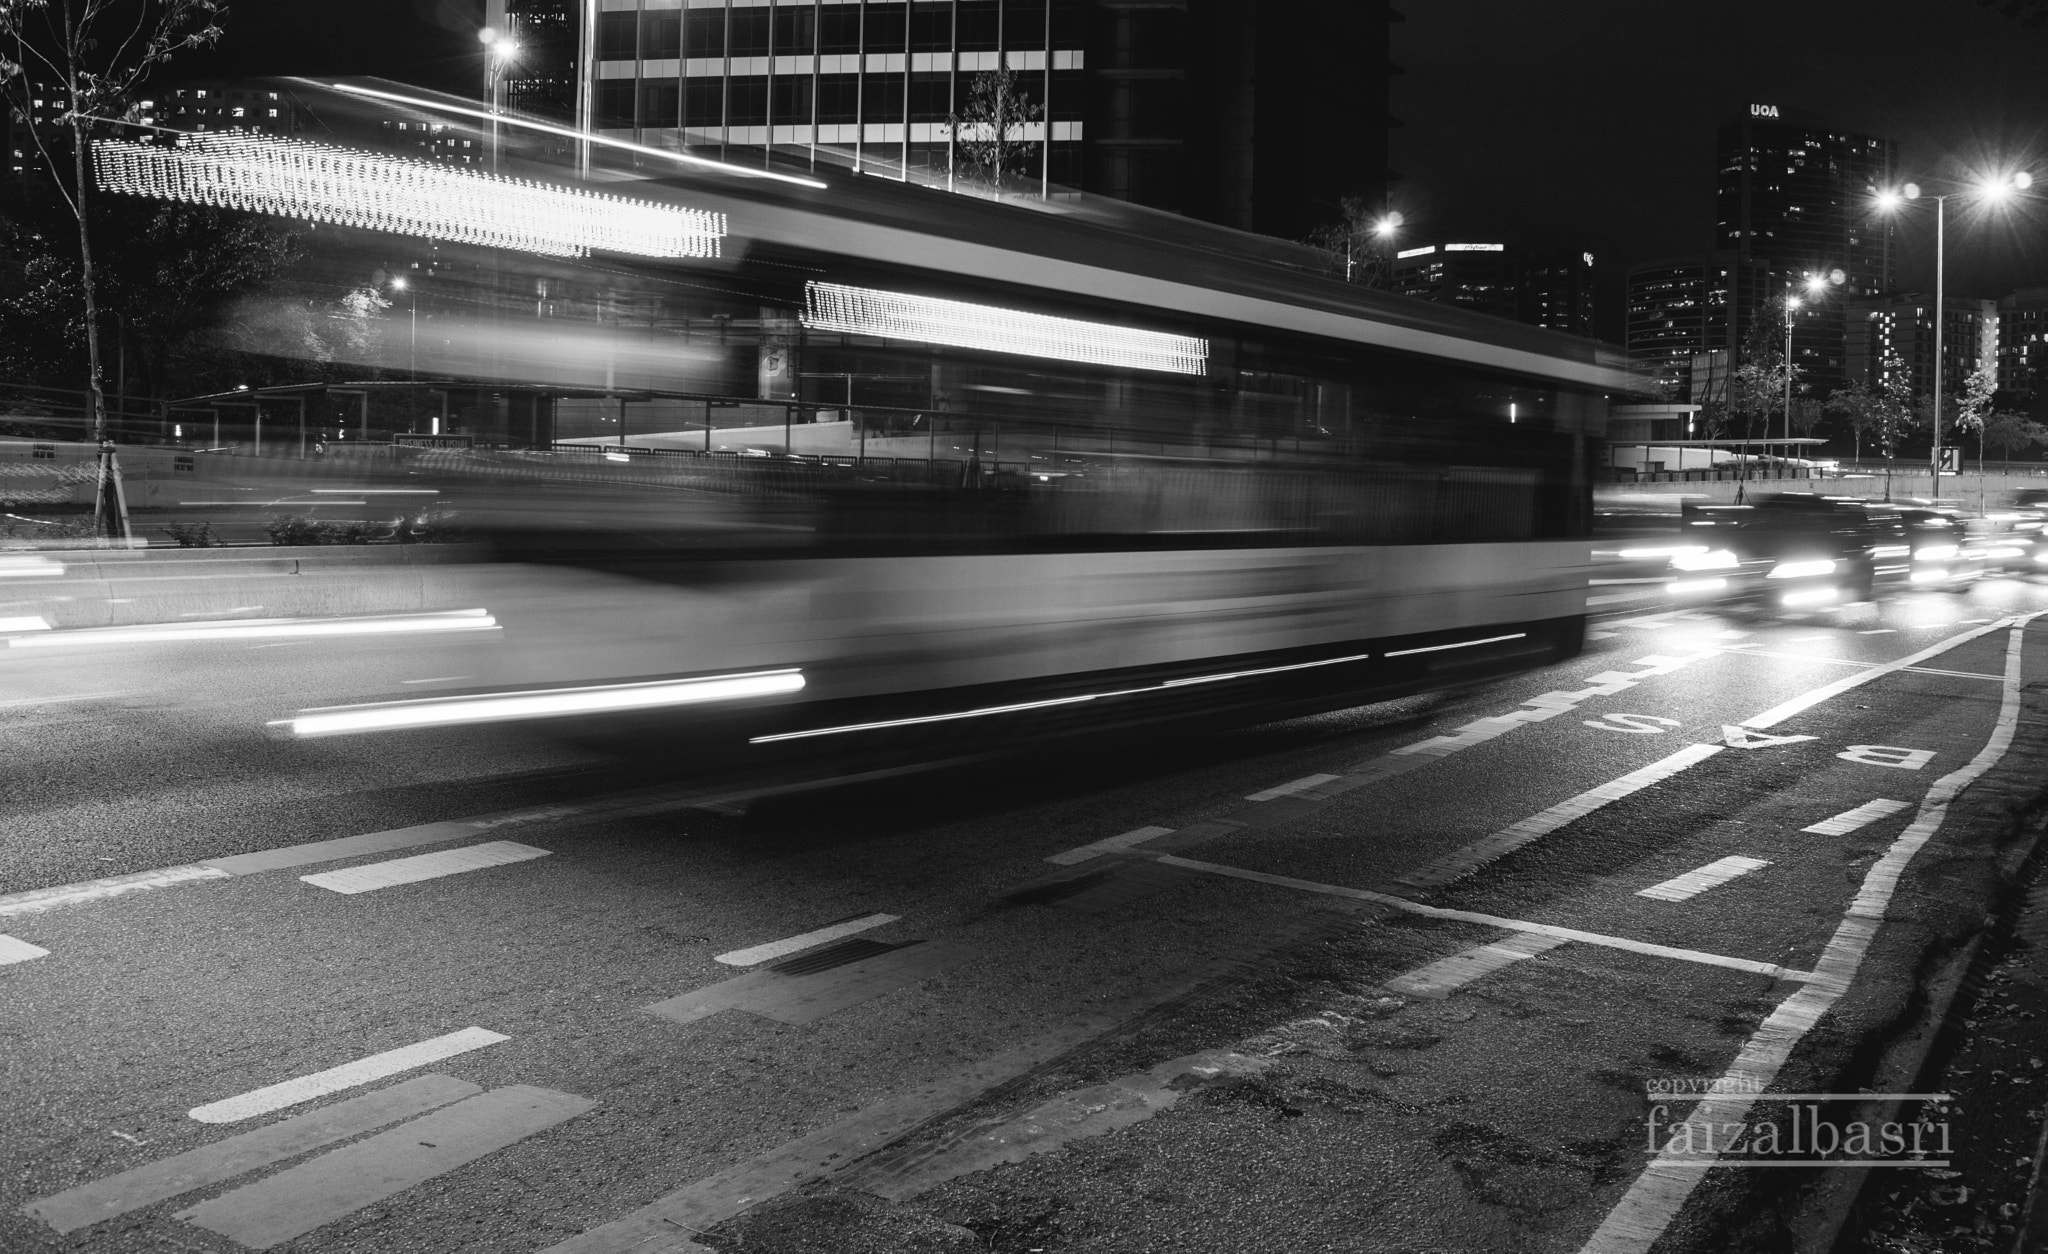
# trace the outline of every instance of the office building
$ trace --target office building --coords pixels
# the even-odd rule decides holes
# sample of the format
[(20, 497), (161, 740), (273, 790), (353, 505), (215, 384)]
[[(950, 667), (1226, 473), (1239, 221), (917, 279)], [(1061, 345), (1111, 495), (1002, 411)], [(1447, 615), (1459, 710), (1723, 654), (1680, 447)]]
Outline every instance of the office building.
[[(1846, 378), (1847, 301), (1891, 290), (1893, 224), (1874, 210), (1874, 193), (1894, 183), (1897, 145), (1887, 138), (1853, 133), (1772, 104), (1750, 104), (1740, 118), (1719, 130), (1717, 159), (1716, 248), (1763, 262), (1770, 271), (1772, 293), (1780, 299), (1808, 273), (1841, 280), (1800, 310), (1794, 329), (1793, 356), (1808, 384), (1830, 389)], [(1744, 324), (1735, 331), (1737, 344), (1749, 328)]]
[[(1694, 360), (1720, 352), (1730, 361), (1739, 355), (1742, 335), (1766, 298), (1769, 276), (1766, 263), (1731, 250), (1717, 250), (1707, 253), (1653, 260), (1630, 267), (1627, 278), (1625, 342), (1631, 366), (1649, 382), (1676, 398), (1694, 399)], [(1701, 381), (1708, 391), (1717, 385)]]
[[(14, 81), (6, 84), (6, 95), (0, 98), (0, 140), (4, 140), (5, 172), (12, 178), (26, 178), (40, 173), (46, 168), (33, 132), (41, 131), (46, 141), (57, 130), (67, 99), (61, 86), (53, 83)], [(26, 107), (26, 118), (19, 110)]]
[(1403, 295), (1513, 319), (1520, 312), (1514, 253), (1503, 243), (1451, 242), (1419, 246), (1398, 251), (1392, 269), (1392, 288)]
[[(1885, 361), (1895, 353), (1910, 391), (1918, 398), (1930, 395), (1934, 385), (1935, 342), (1933, 300), (1930, 295), (1906, 293), (1879, 297), (1850, 299), (1846, 306), (1848, 329), (1846, 348), (1847, 382), (1873, 384), (1885, 381)], [(1981, 369), (1999, 371), (2001, 340), (2001, 312), (1997, 301), (1948, 297), (1943, 332), (1941, 384), (1944, 397), (1961, 397), (1971, 376)]]
[(567, 123), (575, 121), (579, 27), (576, 0), (485, 0), (485, 25), (509, 41), (516, 50), (502, 71), (502, 106), (511, 111)]
[(1998, 301), (1998, 363), (2000, 388), (2016, 399), (2036, 400), (2048, 395), (2048, 287), (2017, 290)]
[(1527, 252), (1519, 269), (1519, 317), (1524, 323), (1588, 338), (1595, 338), (1595, 253), (1581, 249), (1555, 249)]
[[(960, 170), (959, 141), (948, 119), (966, 112), (977, 76), (1007, 68), (1035, 116), (1012, 135), (1023, 144), (1012, 187), (1054, 195), (1077, 189), (1294, 239), (1340, 217), (1345, 196), (1382, 204), (1385, 189), (1389, 23), (1399, 18), (1379, 0), (1301, 0), (1286, 6), (1235, 0), (734, 0), (714, 5), (665, 0), (579, 0), (594, 20), (577, 94), (599, 130), (607, 135), (732, 161), (809, 168), (827, 165), (943, 185)], [(520, 0), (491, 0), (510, 14)]]

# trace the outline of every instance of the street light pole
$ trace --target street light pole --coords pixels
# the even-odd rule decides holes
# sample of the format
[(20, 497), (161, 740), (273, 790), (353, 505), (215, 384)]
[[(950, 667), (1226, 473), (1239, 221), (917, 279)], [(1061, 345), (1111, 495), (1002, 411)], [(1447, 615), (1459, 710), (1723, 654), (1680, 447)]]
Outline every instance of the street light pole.
[(1937, 228), (1937, 251), (1934, 310), (1935, 330), (1934, 358), (1932, 368), (1932, 452), (1930, 502), (1938, 502), (1942, 455), (1941, 406), (1944, 353), (1945, 308), (1945, 203), (1948, 196), (1944, 194), (1935, 197)]
[(1783, 368), (1784, 372), (1784, 434), (1786, 442), (1785, 448), (1788, 458), (1792, 433), (1791, 407), (1792, 403), (1792, 360), (1794, 319), (1800, 304), (1798, 298), (1790, 293), (1791, 284), (1788, 279), (1787, 288), (1788, 293), (1785, 306), (1786, 328)]

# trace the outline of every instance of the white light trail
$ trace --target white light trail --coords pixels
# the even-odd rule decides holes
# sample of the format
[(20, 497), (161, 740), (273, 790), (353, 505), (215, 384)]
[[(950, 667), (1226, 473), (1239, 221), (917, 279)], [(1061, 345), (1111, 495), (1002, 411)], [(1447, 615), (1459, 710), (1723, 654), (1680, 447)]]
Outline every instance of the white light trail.
[(55, 577), (64, 575), (64, 566), (59, 561), (35, 555), (0, 555), (0, 578), (11, 577)]
[(806, 681), (797, 669), (698, 678), (416, 700), (372, 705), (308, 710), (276, 724), (301, 737), (309, 737), (656, 709), (801, 692)]
[(116, 140), (94, 141), (96, 177), (101, 190), (256, 212), (393, 233), (557, 256), (584, 256), (595, 250), (663, 258), (717, 257), (726, 228), (725, 215), (488, 174), (315, 143), (239, 133), (187, 136), (175, 147)]
[(813, 281), (807, 283), (807, 310), (802, 322), (808, 329), (898, 339), (1107, 366), (1196, 375), (1205, 373), (1208, 348), (1206, 339), (1051, 316), (964, 302)]
[(349, 84), (335, 83), (332, 87), (342, 92), (495, 123), (501, 126), (530, 130), (685, 165), (708, 169), (743, 178), (762, 179), (822, 190), (828, 187), (827, 183), (813, 178), (739, 166), (672, 150), (661, 149), (587, 131), (581, 131), (506, 112), (493, 113), (444, 101), (378, 90)]
[(130, 627), (76, 629), (8, 639), (9, 648), (57, 647), (73, 645), (139, 644), (177, 642), (496, 630), (499, 625), (485, 609), (359, 618), (226, 620), (188, 623), (147, 624)]

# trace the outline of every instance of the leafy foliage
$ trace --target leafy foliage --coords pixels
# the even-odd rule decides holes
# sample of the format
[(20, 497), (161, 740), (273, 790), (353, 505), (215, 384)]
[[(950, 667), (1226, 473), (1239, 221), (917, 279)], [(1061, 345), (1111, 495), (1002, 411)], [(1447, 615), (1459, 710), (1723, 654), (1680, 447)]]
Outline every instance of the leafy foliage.
[(1349, 282), (1376, 289), (1391, 288), (1393, 250), (1383, 235), (1376, 229), (1377, 219), (1362, 198), (1346, 197), (1341, 201), (1342, 219), (1310, 234), (1303, 242), (1329, 255), (1334, 269)]
[(2008, 411), (2000, 411), (1987, 416), (1981, 433), (1982, 447), (1989, 454), (2002, 458), (2033, 448), (2048, 445), (2048, 427), (2019, 413)]

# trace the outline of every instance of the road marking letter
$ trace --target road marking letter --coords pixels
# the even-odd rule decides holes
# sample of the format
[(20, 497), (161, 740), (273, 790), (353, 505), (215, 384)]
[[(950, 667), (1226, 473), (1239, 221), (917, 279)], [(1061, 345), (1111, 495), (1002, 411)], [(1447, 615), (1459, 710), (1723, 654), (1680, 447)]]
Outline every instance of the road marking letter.
[(1920, 770), (1936, 755), (1936, 751), (1877, 745), (1850, 745), (1846, 750), (1834, 755), (1843, 760), (1877, 766), (1909, 770)]

